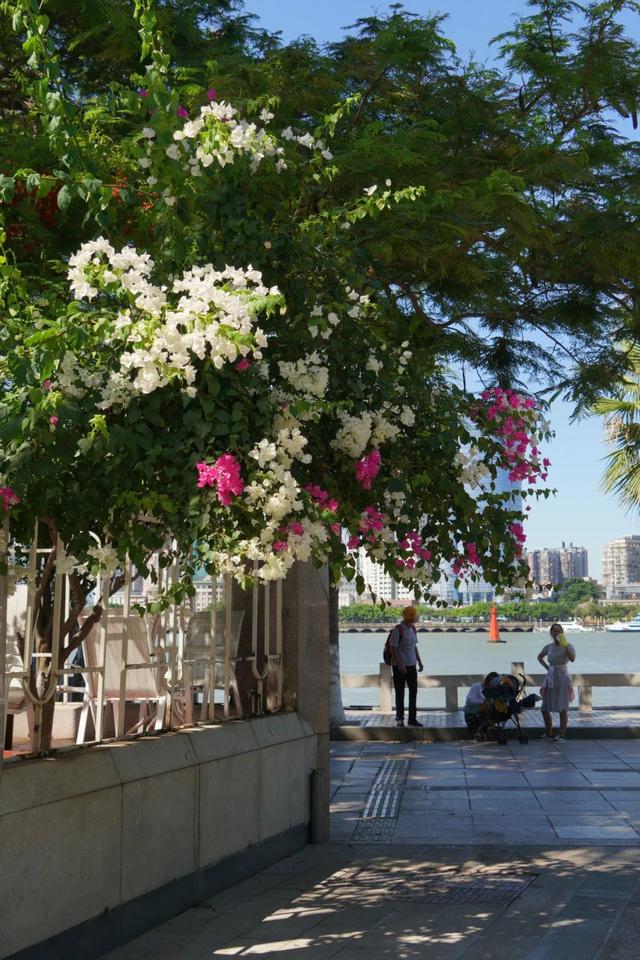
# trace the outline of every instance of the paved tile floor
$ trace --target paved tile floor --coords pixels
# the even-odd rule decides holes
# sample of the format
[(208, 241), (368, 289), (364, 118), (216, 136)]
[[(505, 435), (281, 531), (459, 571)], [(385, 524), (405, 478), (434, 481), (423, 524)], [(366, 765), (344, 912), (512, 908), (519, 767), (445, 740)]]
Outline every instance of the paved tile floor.
[(227, 957), (261, 958), (278, 956), (290, 960), (459, 960), (638, 960), (640, 947), (640, 741), (593, 740), (556, 745), (539, 742), (508, 745), (461, 743), (426, 744), (338, 743), (332, 747), (332, 842), (307, 848), (107, 955), (110, 960), (205, 960)]
[(387, 744), (366, 741), (333, 744), (332, 775), (332, 840), (365, 843), (375, 840), (409, 844), (450, 843), (454, 844), (516, 842), (555, 844), (577, 841), (616, 845), (640, 845), (640, 741), (609, 740), (571, 741), (558, 745), (537, 740), (524, 744), (512, 741), (506, 746), (468, 742)]
[[(583, 713), (573, 707), (570, 711), (570, 726), (574, 732), (589, 731), (601, 729), (640, 729), (640, 709), (630, 708), (617, 708), (613, 709), (599, 708)], [(463, 710), (453, 711), (430, 709), (419, 711), (419, 718), (428, 729), (439, 729), (466, 730)], [(395, 727), (395, 715), (382, 713), (376, 709), (354, 709), (346, 709), (346, 726), (356, 726), (365, 728), (378, 727)], [(532, 709), (521, 713), (521, 725), (528, 730), (543, 730), (544, 724), (540, 709)], [(513, 725), (508, 728), (513, 731)]]

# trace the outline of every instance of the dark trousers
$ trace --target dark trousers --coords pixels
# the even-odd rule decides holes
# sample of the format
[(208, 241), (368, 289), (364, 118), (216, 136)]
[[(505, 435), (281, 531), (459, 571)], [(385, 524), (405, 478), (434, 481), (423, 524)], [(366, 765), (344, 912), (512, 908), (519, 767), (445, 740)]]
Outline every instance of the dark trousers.
[(417, 669), (416, 665), (406, 667), (406, 673), (402, 673), (398, 666), (393, 665), (393, 677), (396, 700), (396, 719), (400, 720), (404, 718), (404, 698), (405, 684), (408, 688), (409, 694), (408, 716), (410, 721), (416, 720), (417, 682)]

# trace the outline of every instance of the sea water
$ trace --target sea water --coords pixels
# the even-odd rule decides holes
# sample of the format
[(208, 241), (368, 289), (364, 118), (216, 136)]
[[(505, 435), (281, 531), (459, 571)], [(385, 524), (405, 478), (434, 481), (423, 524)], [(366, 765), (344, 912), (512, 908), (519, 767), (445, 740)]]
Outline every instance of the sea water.
[[(551, 639), (548, 632), (502, 633), (502, 638), (508, 642), (495, 645), (488, 643), (487, 633), (419, 633), (419, 647), (426, 674), (485, 674), (492, 670), (511, 673), (511, 661), (524, 662), (527, 673), (541, 673), (542, 669), (537, 661), (537, 655)], [(640, 673), (640, 634), (588, 632), (567, 634), (570, 643), (576, 648), (576, 660), (572, 671), (583, 673)], [(340, 633), (341, 674), (378, 674), (386, 633)], [(593, 686), (593, 706), (640, 706), (640, 687), (597, 687)], [(377, 688), (342, 688), (344, 706), (379, 705), (379, 692)], [(445, 689), (418, 689), (418, 707), (445, 708)], [(467, 689), (459, 688), (459, 702), (463, 704)]]

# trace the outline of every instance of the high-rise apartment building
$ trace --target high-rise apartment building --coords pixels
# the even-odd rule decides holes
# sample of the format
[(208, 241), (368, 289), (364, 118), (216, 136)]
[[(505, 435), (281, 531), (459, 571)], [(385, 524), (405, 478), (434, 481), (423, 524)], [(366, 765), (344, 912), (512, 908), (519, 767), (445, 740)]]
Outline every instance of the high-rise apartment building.
[(640, 595), (640, 536), (632, 535), (618, 538), (605, 545), (603, 549), (603, 580), (608, 599), (619, 599), (634, 598)]
[[(399, 601), (414, 602), (414, 590), (394, 581), (391, 575), (387, 573), (382, 565), (377, 563), (367, 556), (365, 552), (361, 547), (358, 555), (357, 564), (357, 573), (363, 577), (367, 586), (377, 598), (389, 601)], [(366, 603), (369, 598), (364, 595), (363, 599)]]
[(586, 548), (574, 546), (571, 542), (568, 546), (563, 541), (561, 547), (551, 548), (545, 548), (528, 552), (527, 556), (532, 580), (536, 584), (549, 584), (558, 585), (569, 579), (578, 578), (584, 578), (588, 576), (588, 553)]
[(509, 494), (509, 498), (505, 499), (505, 509), (510, 510), (522, 510), (522, 481), (514, 481), (509, 478), (510, 471), (505, 468), (498, 469), (495, 481), (495, 493)]

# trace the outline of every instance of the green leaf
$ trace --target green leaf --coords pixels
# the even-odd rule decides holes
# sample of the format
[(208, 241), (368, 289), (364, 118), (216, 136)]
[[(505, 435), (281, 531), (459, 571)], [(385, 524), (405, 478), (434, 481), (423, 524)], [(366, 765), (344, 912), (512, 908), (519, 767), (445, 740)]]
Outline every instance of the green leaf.
[(13, 199), (15, 192), (15, 181), (14, 179), (3, 174), (0, 174), (0, 199), (5, 202), (9, 202)]
[(39, 331), (27, 338), (26, 338), (24, 342), (26, 346), (31, 347), (53, 340), (61, 335), (60, 327), (56, 326)]
[(67, 210), (71, 202), (72, 198), (71, 190), (67, 184), (65, 184), (58, 193), (57, 198), (57, 204), (59, 209), (63, 212)]

